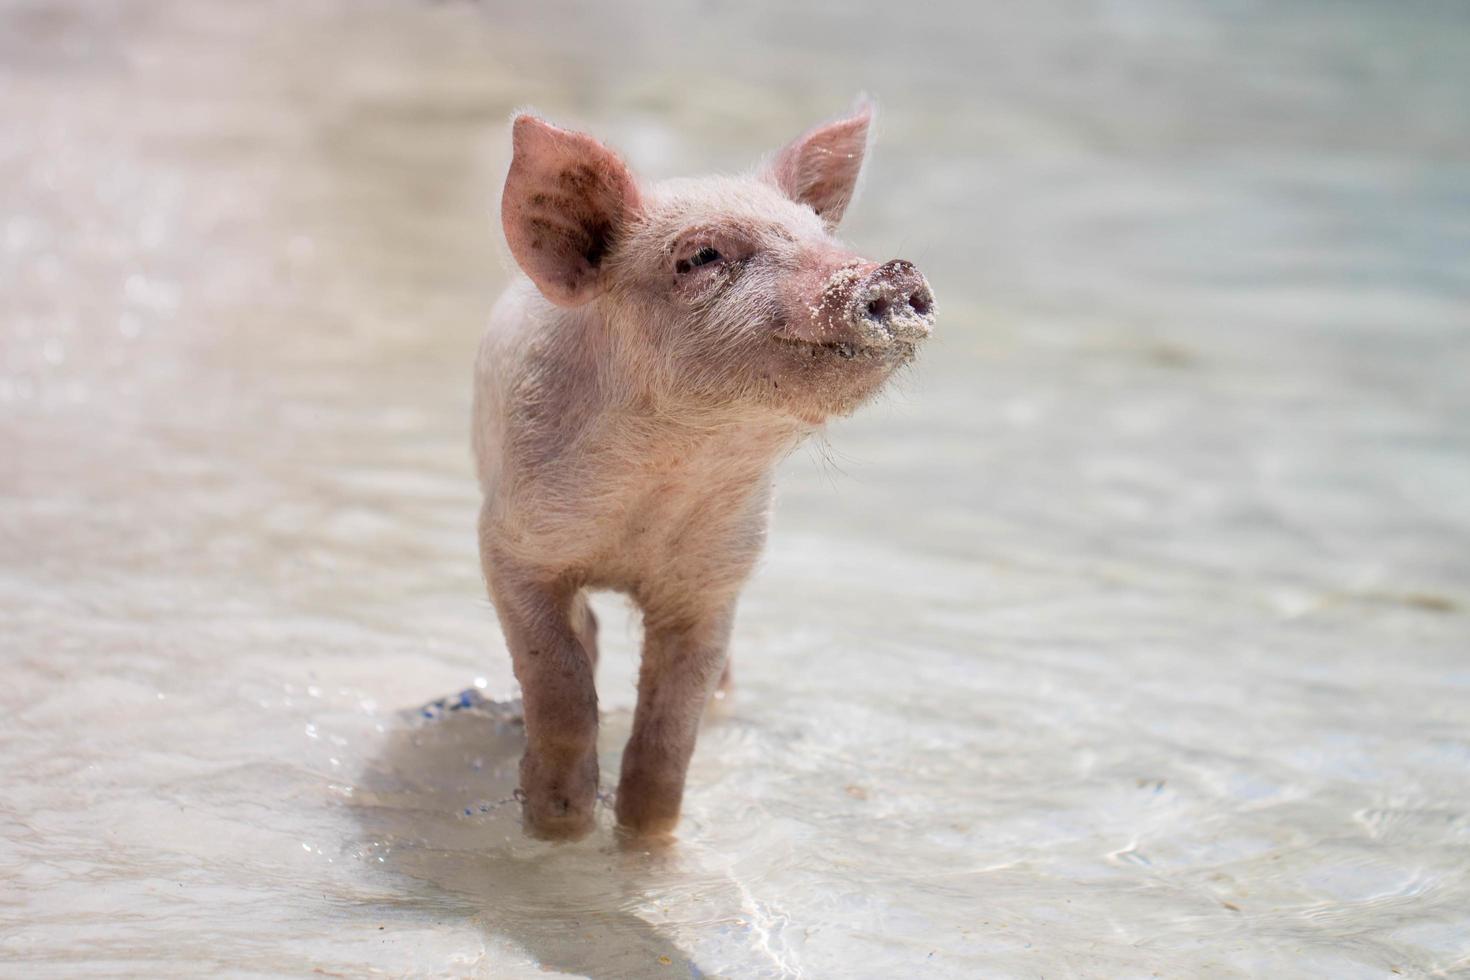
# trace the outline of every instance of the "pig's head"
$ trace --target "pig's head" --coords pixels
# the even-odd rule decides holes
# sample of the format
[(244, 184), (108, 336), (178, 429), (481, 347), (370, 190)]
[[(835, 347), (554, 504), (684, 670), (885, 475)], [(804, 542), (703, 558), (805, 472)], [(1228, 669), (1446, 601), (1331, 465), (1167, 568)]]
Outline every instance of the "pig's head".
[(619, 365), (651, 388), (680, 397), (769, 409), (813, 423), (850, 411), (875, 392), (932, 331), (934, 301), (929, 285), (911, 262), (873, 262), (852, 252), (832, 234), (855, 191), (867, 143), (872, 110), (864, 105), (851, 117), (815, 128), (784, 148), (756, 173), (640, 184), (614, 152), (587, 135), (557, 128), (525, 114), (514, 121), (514, 155), (501, 203), (504, 230), (515, 260), (549, 302), (561, 307), (583, 307), (607, 321)]

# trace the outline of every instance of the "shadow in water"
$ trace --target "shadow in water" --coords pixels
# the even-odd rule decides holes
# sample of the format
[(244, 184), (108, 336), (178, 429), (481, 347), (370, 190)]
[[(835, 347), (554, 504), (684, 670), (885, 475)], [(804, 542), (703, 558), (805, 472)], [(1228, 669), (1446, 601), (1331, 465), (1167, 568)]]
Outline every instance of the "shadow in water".
[[(469, 910), (486, 932), (518, 943), (543, 967), (592, 978), (625, 978), (665, 973), (673, 977), (704, 977), (705, 972), (636, 910), (650, 905), (651, 886), (668, 880), (676, 860), (671, 854), (629, 852), (617, 847), (606, 806), (597, 832), (575, 844), (551, 844), (528, 839), (521, 831), (519, 805), (513, 797), (524, 739), (517, 704), (488, 703), (471, 693), (431, 705), (389, 732), (381, 749), (360, 774), (351, 809), (363, 831), (366, 856), (381, 869), (431, 886), (440, 893), (423, 899), (436, 915), (443, 913), (445, 892)], [(622, 746), (631, 721), (624, 713), (603, 717), (603, 746)], [(604, 771), (616, 759), (603, 752)]]

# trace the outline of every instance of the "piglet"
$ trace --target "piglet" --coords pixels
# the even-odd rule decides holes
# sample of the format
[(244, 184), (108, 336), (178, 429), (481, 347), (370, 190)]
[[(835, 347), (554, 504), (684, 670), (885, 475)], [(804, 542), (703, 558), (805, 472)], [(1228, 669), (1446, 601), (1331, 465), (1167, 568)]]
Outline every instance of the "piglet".
[(925, 277), (908, 261), (871, 262), (833, 237), (860, 176), (872, 113), (865, 103), (851, 116), (808, 131), (751, 174), (641, 183), (615, 153), (592, 137), (522, 114), (513, 121), (513, 158), (504, 187), (501, 220), (510, 251), (523, 274), (497, 302), (476, 359), (473, 439), (483, 497), (478, 532), (484, 574), (522, 688), (527, 746), (519, 769), (525, 828), (536, 837), (574, 839), (592, 829), (598, 780), (597, 621), (586, 599), (589, 589), (629, 594), (643, 614), (644, 640), (633, 729), (623, 756), (615, 810), (619, 827), (636, 839), (667, 836), (677, 824), (687, 771), (703, 709), (718, 684), (728, 684), (727, 650), (737, 601), (767, 536), (774, 465), (828, 419), (850, 413), (880, 389), (932, 331), (934, 299)]

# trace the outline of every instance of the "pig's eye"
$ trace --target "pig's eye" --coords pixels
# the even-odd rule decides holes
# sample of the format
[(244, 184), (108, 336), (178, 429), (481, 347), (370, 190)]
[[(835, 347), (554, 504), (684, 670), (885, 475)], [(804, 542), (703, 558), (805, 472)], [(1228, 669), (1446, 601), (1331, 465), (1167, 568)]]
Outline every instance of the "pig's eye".
[(677, 262), (675, 268), (678, 273), (686, 273), (696, 268), (718, 261), (723, 257), (713, 246), (705, 246), (688, 259), (682, 259)]

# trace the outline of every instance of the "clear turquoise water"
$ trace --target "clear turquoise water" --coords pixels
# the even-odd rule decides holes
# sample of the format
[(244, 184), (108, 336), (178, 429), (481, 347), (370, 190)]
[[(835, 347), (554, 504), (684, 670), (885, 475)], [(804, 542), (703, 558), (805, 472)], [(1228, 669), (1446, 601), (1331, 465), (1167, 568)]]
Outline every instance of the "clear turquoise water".
[[(11, 3), (0, 5), (0, 902), (0, 973), (20, 976), (249, 974), (794, 977), (1447, 975), (1470, 968), (1470, 249), (1470, 16), (1460, 4), (1173, 2), (814, 6), (797, 15), (774, 3), (497, 8), (464, 4)], [(522, 839), (510, 805), (517, 734), (480, 708), (415, 719), (415, 707), (466, 688), (508, 699), (514, 684), (474, 560), (468, 367), (484, 315), (509, 268), (492, 222), (511, 108), (526, 104), (603, 134), (653, 177), (743, 166), (862, 90), (881, 102), (879, 146), (847, 232), (861, 249), (919, 261), (941, 298), (939, 336), (895, 393), (786, 465), (771, 553), (745, 599), (734, 643), (739, 692), (710, 718), (695, 761), (680, 847), (662, 856), (619, 851), (607, 827), (579, 846), (552, 847)], [(604, 601), (605, 772), (614, 772), (632, 703), (636, 628), (617, 600)]]

